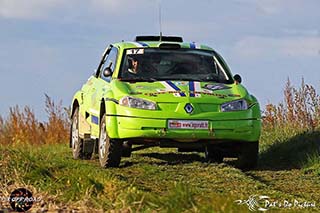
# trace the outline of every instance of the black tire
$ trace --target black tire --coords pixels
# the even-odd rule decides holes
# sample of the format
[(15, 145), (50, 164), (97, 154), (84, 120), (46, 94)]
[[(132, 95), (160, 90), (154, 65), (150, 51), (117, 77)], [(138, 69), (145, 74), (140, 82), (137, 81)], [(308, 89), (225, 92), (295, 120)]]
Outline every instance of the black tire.
[(98, 146), (98, 151), (99, 159), (101, 167), (105, 168), (112, 167), (118, 167), (120, 163), (122, 154), (122, 141), (109, 138), (109, 137), (106, 130), (106, 119), (104, 114), (103, 116), (100, 123), (100, 130)]
[(211, 162), (218, 163), (222, 163), (223, 161), (224, 156), (223, 155), (221, 151), (213, 146), (208, 145), (208, 146), (205, 147), (205, 157), (206, 161)]
[(77, 107), (74, 112), (72, 118), (71, 122), (70, 141), (71, 149), (72, 147), (73, 157), (75, 159), (82, 159), (83, 157), (83, 138), (82, 140), (79, 136), (79, 108)]
[(236, 166), (241, 169), (246, 170), (252, 169), (256, 167), (258, 162), (259, 150), (259, 143), (258, 141), (256, 142), (247, 142), (243, 143), (241, 149)]
[(125, 141), (124, 143), (123, 141), (122, 153), (122, 157), (130, 157), (132, 152), (132, 145), (129, 141)]

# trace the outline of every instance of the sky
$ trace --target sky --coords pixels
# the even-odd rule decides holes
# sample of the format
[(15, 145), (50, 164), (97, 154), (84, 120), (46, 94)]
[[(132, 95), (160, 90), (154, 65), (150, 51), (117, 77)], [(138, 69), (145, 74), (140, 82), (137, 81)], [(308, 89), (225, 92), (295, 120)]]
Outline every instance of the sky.
[(133, 40), (136, 35), (159, 35), (159, 4), (161, 4), (162, 30), (164, 35), (178, 35), (184, 37), (185, 41), (201, 43), (212, 47), (224, 57), (231, 69), (233, 74), (240, 74), (247, 89), (258, 98), (263, 108), (268, 103), (276, 104), (283, 100), (283, 89), (288, 78), (297, 88), (300, 84), (303, 77), (305, 82), (314, 86), (320, 92), (320, 22), (320, 0), (230, 0), (226, 1), (214, 0), (189, 1), (181, 0), (67, 0), (0, 0), (0, 115), (4, 116), (8, 114), (9, 108), (16, 105), (23, 106), (28, 105), (34, 110), (38, 118), (45, 119), (45, 93), (57, 102), (61, 100), (64, 106), (70, 106), (73, 95), (86, 81), (97, 67), (105, 47), (112, 43), (124, 40)]

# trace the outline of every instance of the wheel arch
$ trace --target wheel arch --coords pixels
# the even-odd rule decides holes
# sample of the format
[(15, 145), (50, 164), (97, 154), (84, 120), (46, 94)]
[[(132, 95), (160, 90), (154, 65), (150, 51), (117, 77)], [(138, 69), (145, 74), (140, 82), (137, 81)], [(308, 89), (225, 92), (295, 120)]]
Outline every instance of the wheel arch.
[(83, 95), (82, 91), (78, 90), (80, 91), (77, 91), (73, 97), (71, 108), (70, 115), (70, 117), (71, 119), (74, 113), (76, 108), (79, 107), (79, 109), (81, 104), (82, 106), (83, 102)]
[(79, 103), (77, 99), (75, 99), (72, 104), (71, 109), (70, 117), (71, 121), (70, 130), (69, 145), (70, 149), (72, 146), (72, 122), (73, 116), (77, 108), (79, 108)]
[(105, 100), (104, 98), (101, 99), (100, 108), (100, 113), (99, 118), (100, 124), (102, 119), (102, 118), (105, 113), (106, 113)]
[(72, 106), (71, 107), (71, 112), (70, 117), (71, 119), (73, 115), (77, 107), (78, 109), (79, 105), (80, 107), (79, 102), (76, 98), (73, 102)]
[(104, 114), (105, 116), (106, 114), (106, 127), (108, 134), (110, 138), (116, 138), (120, 137), (118, 135), (117, 116), (116, 118), (117, 113), (116, 108), (116, 104), (113, 100), (112, 98), (102, 98), (100, 105), (100, 110), (99, 121), (101, 121)]

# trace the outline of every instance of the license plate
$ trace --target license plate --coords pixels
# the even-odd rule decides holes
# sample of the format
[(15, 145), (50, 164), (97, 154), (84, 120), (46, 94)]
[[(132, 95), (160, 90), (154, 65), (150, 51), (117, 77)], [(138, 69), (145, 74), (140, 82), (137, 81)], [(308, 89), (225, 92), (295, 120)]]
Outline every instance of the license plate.
[(168, 120), (168, 128), (171, 129), (209, 129), (209, 123), (208, 121), (204, 121), (186, 120)]

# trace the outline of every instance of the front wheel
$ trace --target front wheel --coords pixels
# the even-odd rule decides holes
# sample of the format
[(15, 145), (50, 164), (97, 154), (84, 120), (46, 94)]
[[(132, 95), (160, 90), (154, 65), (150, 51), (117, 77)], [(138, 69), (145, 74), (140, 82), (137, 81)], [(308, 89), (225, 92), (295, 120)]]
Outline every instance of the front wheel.
[(73, 154), (73, 158), (76, 159), (82, 159), (83, 157), (83, 138), (82, 140), (79, 136), (79, 108), (76, 108), (73, 114), (71, 124), (71, 132), (70, 136), (71, 142), (71, 146)]
[(100, 124), (99, 145), (99, 159), (101, 167), (105, 168), (110, 167), (118, 167), (120, 163), (122, 154), (122, 141), (113, 139), (110, 139), (107, 133), (106, 126), (106, 119), (104, 114), (103, 116)]

